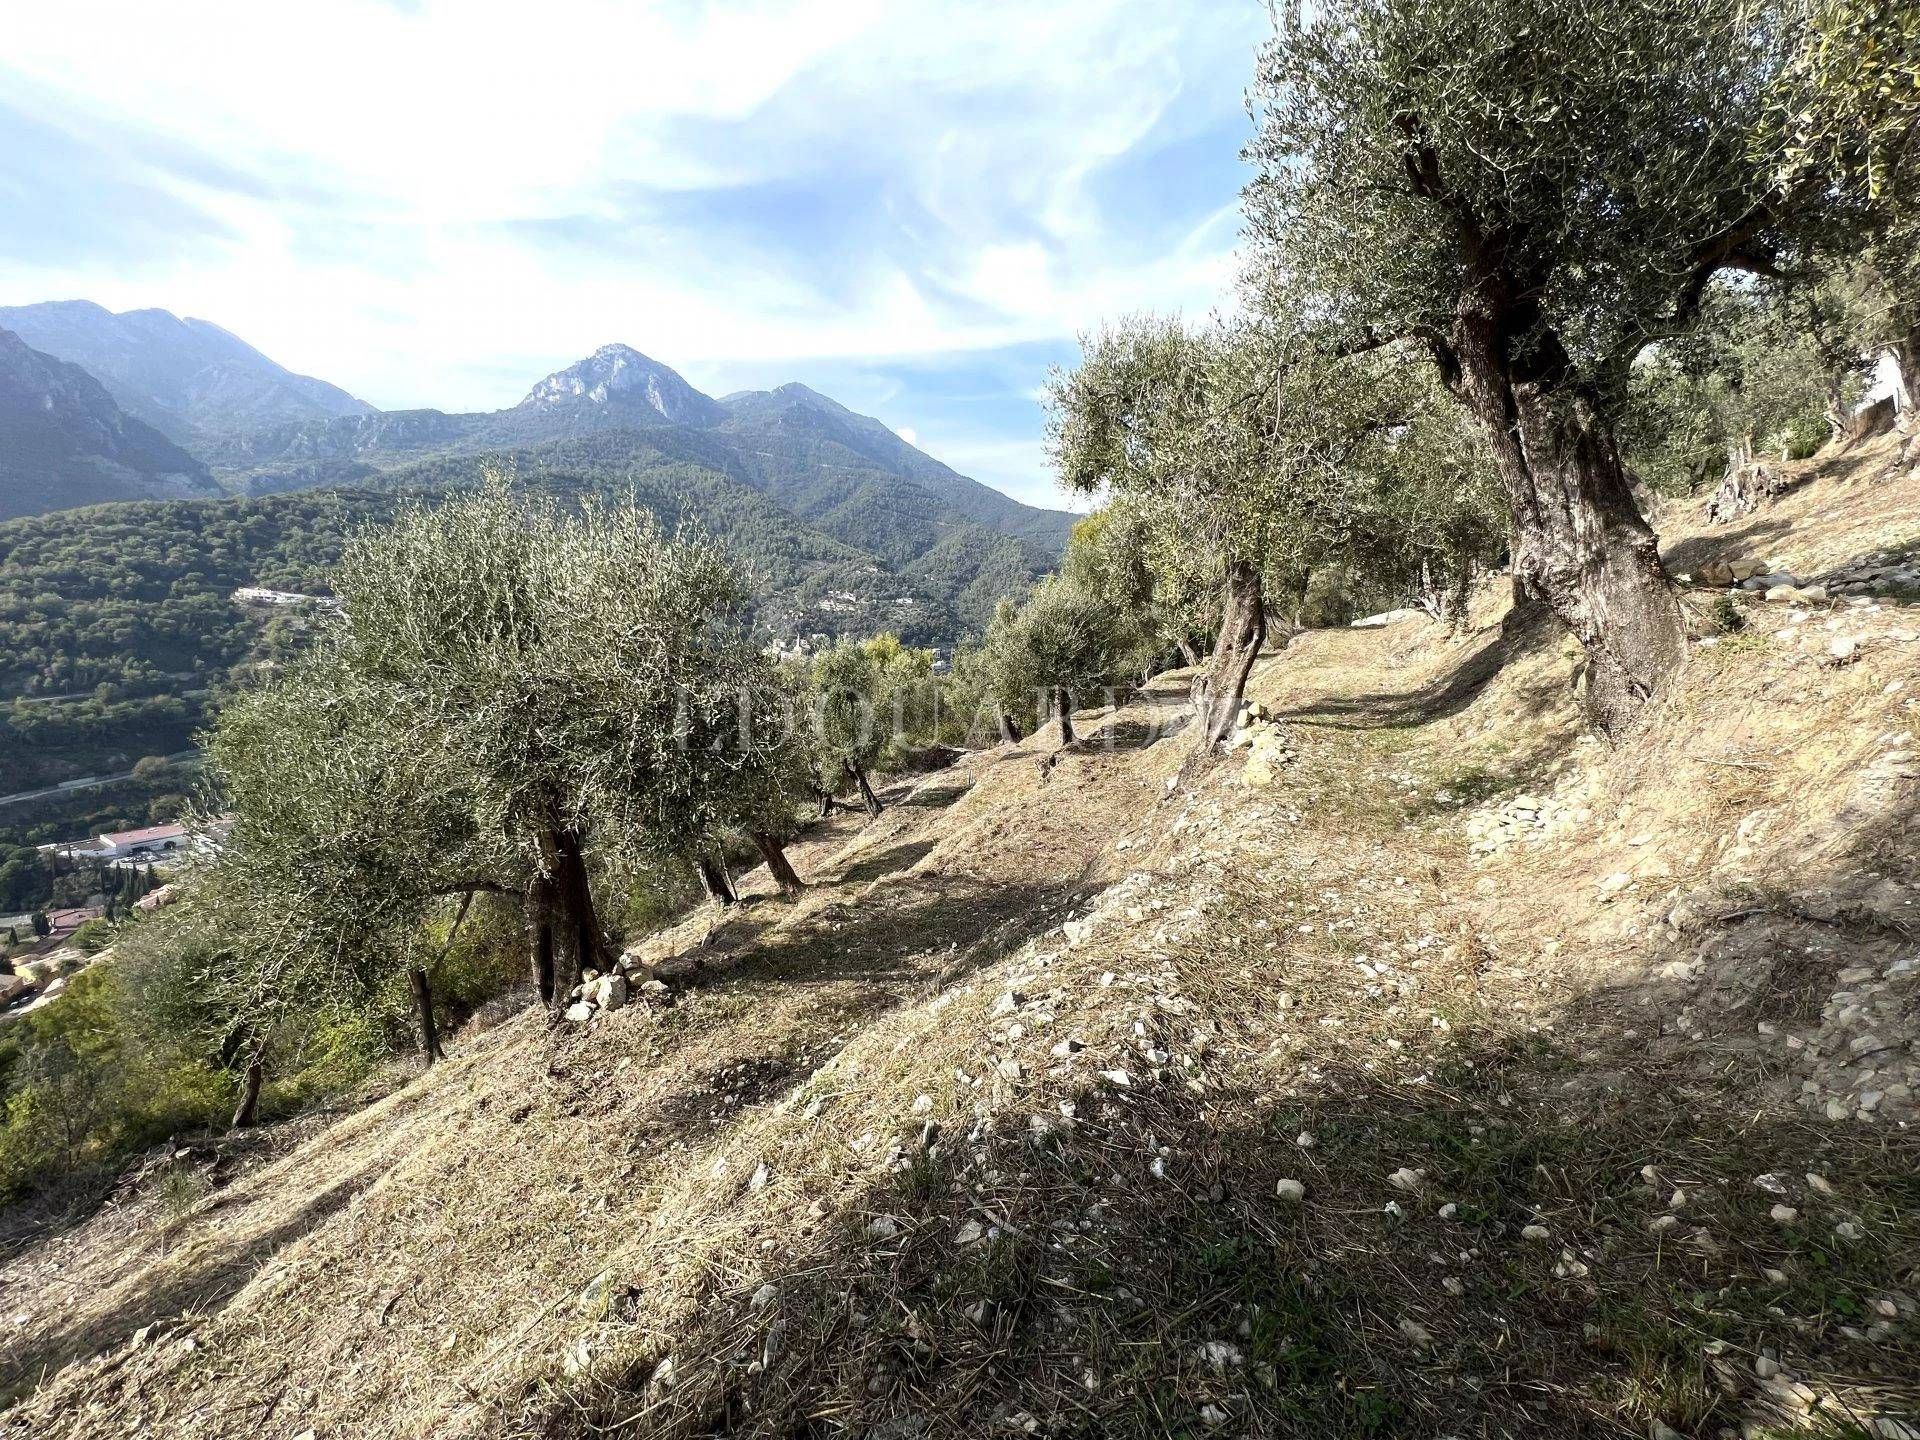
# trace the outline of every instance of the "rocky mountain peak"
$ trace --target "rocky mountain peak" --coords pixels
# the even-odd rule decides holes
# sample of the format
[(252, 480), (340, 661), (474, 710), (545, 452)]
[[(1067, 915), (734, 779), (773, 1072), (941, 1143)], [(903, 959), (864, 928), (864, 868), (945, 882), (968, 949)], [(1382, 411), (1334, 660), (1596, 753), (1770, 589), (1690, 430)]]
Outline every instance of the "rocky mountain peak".
[(673, 369), (622, 343), (603, 345), (586, 358), (546, 377), (529, 392), (521, 408), (593, 407), (621, 411), (634, 418), (654, 417), (668, 423), (705, 424), (724, 413), (716, 402), (690, 385)]

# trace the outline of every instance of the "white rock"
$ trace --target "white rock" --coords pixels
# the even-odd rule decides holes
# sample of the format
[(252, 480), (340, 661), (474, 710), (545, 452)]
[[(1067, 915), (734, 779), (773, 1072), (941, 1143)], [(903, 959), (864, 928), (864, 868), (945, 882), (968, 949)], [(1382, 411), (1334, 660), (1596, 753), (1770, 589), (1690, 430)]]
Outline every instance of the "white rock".
[(1770, 1210), (1770, 1217), (1776, 1224), (1789, 1225), (1798, 1220), (1799, 1211), (1794, 1207), (1783, 1204), (1774, 1204)]
[(1458, 1213), (1458, 1205), (1453, 1202), (1448, 1202), (1439, 1207), (1437, 1214), (1438, 1218), (1449, 1221), (1455, 1219)]
[(1299, 1203), (1304, 1199), (1305, 1187), (1298, 1179), (1282, 1178), (1277, 1182), (1276, 1193), (1279, 1199), (1291, 1203)]
[(1431, 1345), (1433, 1336), (1425, 1327), (1412, 1319), (1403, 1317), (1398, 1322), (1399, 1331), (1413, 1344), (1419, 1348), (1425, 1348)]
[(778, 1287), (771, 1283), (764, 1283), (753, 1294), (749, 1303), (750, 1310), (755, 1311), (764, 1310), (778, 1298)]
[(570, 1005), (564, 1013), (564, 1017), (567, 1021), (578, 1024), (584, 1023), (592, 1019), (596, 1011), (596, 1007), (588, 1001), (583, 1000)]
[(1521, 1234), (1523, 1239), (1534, 1242), (1541, 1242), (1550, 1238), (1550, 1232), (1548, 1228), (1539, 1224), (1530, 1224), (1522, 1229)]
[(1245, 1355), (1239, 1347), (1224, 1341), (1209, 1341), (1201, 1346), (1201, 1357), (1208, 1366), (1217, 1371), (1223, 1371), (1245, 1364)]
[(1132, 1082), (1130, 1072), (1120, 1069), (1100, 1071), (1100, 1077), (1118, 1088), (1129, 1088)]
[(881, 1215), (873, 1218), (866, 1227), (869, 1236), (878, 1239), (891, 1239), (899, 1234), (899, 1224), (895, 1217), (888, 1215)]
[(975, 1244), (982, 1239), (984, 1231), (978, 1220), (969, 1218), (955, 1234), (954, 1243), (963, 1246)]
[(1409, 1192), (1418, 1191), (1425, 1182), (1426, 1172), (1424, 1168), (1414, 1168), (1402, 1167), (1391, 1174), (1388, 1178), (1388, 1183), (1401, 1190)]

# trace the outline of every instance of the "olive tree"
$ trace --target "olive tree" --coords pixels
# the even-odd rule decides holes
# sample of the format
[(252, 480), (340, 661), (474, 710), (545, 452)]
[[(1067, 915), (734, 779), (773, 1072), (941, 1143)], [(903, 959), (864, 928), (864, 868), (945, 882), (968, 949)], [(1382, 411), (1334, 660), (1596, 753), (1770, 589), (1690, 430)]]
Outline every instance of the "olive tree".
[(1232, 392), (1231, 346), (1214, 333), (1190, 330), (1175, 318), (1146, 316), (1125, 319), (1082, 341), (1082, 362), (1070, 372), (1055, 372), (1048, 387), (1048, 451), (1063, 484), (1076, 492), (1125, 500), (1151, 534), (1148, 564), (1170, 572), (1178, 557), (1195, 551), (1217, 562), (1224, 596), (1202, 717), (1205, 744), (1218, 744), (1230, 733), (1247, 678), (1266, 636), (1260, 561), (1271, 544), (1270, 474), (1247, 464), (1246, 434), (1258, 394), (1242, 400)]
[(1060, 729), (1060, 744), (1067, 745), (1076, 739), (1071, 717), (1077, 700), (1117, 679), (1129, 652), (1127, 617), (1094, 593), (1065, 576), (1050, 576), (1037, 585), (1019, 613), (1017, 632), (1026, 667), (1044, 691)]
[(641, 848), (660, 857), (690, 856), (708, 894), (725, 905), (737, 898), (723, 861), (728, 841), (743, 836), (756, 847), (780, 891), (792, 895), (804, 888), (784, 849), (796, 832), (799, 811), (813, 789), (803, 692), (794, 684), (790, 667), (750, 645), (742, 635), (709, 656), (705, 665), (685, 682), (677, 742), (686, 766), (674, 783), (649, 787), (640, 794), (648, 811), (628, 817)]
[(217, 866), (193, 891), (220, 942), (200, 952), (216, 958), (217, 979), (196, 979), (196, 994), (221, 996), (220, 1012), (231, 1031), (217, 1047), (223, 1055), (245, 1052), (246, 1094), (256, 1100), (269, 1037), (284, 1019), (320, 1002), (367, 1003), (385, 982), (404, 969), (414, 1002), (423, 1052), (430, 1065), (439, 1050), (429, 972), (418, 953), (419, 931), (436, 899), (479, 889), (514, 891), (527, 880), (527, 866), (516, 848), (479, 828), (476, 777), (451, 751), (429, 743), (414, 722), (414, 701), (404, 688), (359, 673), (338, 631), (265, 685), (234, 697), (206, 745), (209, 779), (229, 814)]
[(1491, 443), (1513, 524), (1516, 580), (1546, 602), (1589, 652), (1589, 705), (1603, 729), (1622, 728), (1685, 662), (1686, 638), (1679, 607), (1622, 463), (1617, 428), (1634, 358), (1653, 340), (1689, 328), (1713, 276), (1732, 269), (1769, 273), (1800, 223), (1819, 210), (1825, 188), (1809, 167), (1788, 164), (1784, 129), (1773, 123), (1795, 53), (1793, 23), (1776, 8), (1722, 0), (1328, 0), (1313, 24), (1277, 36), (1263, 52), (1255, 92), (1258, 126), (1246, 209), (1265, 303), (1324, 334), (1329, 350), (1351, 352), (1411, 339), (1424, 347)]
[(814, 742), (821, 766), (828, 771), (841, 771), (855, 786), (868, 816), (878, 816), (883, 808), (870, 783), (869, 771), (883, 753), (887, 739), (879, 724), (881, 676), (872, 657), (862, 645), (844, 638), (815, 657), (811, 671)]
[(1031, 657), (1019, 625), (1019, 608), (1012, 599), (1000, 599), (978, 648), (964, 651), (956, 659), (956, 667), (994, 715), (1002, 744), (1017, 744), (1023, 738), (1024, 728), (1032, 725), (1037, 681), (1033, 673)]
[(1857, 280), (1836, 275), (1763, 292), (1716, 282), (1709, 292), (1698, 327), (1649, 351), (1635, 367), (1622, 417), (1622, 447), (1637, 476), (1660, 492), (1685, 493), (1711, 485), (1708, 518), (1723, 522), (1745, 514), (1778, 489), (1783, 479), (1774, 461), (1804, 456), (1846, 434), (1852, 404), (1862, 390), (1865, 316)]
[(1109, 497), (1132, 517), (1144, 565), (1178, 594), (1199, 555), (1214, 564), (1220, 619), (1209, 666), (1195, 686), (1204, 748), (1216, 747), (1233, 732), (1253, 664), (1268, 634), (1268, 577), (1281, 579), (1297, 608), (1315, 566), (1363, 561), (1383, 584), (1388, 557), (1403, 557), (1416, 572), (1422, 555), (1455, 551), (1467, 544), (1484, 457), (1434, 410), (1430, 386), (1421, 386), (1399, 350), (1345, 358), (1328, 357), (1291, 327), (1241, 322), (1191, 326), (1163, 317), (1135, 317), (1085, 340), (1081, 365), (1052, 379), (1048, 442), (1062, 478), (1072, 490)]
[(1852, 272), (1867, 312), (1858, 338), (1869, 352), (1890, 356), (1896, 368), (1896, 404), (1905, 425), (1920, 402), (1920, 10), (1906, 0), (1783, 0), (1798, 22), (1790, 85), (1782, 89), (1778, 124), (1790, 134), (1789, 162), (1812, 166), (1824, 175), (1843, 222), (1826, 239), (1834, 269)]
[(743, 586), (716, 550), (698, 539), (669, 539), (643, 510), (589, 504), (577, 511), (512, 494), (499, 482), (436, 506), (418, 505), (351, 545), (335, 577), (346, 618), (280, 678), (225, 712), (213, 746), (214, 770), (237, 817), (230, 855), (220, 868), (279, 906), (344, 935), (378, 915), (403, 928), (436, 893), (517, 888), (527, 908), (530, 965), (544, 999), (560, 1002), (585, 968), (601, 963), (605, 942), (586, 860), (589, 843), (663, 844), (716, 826), (743, 794), (735, 779), (752, 765), (711, 742), (734, 733), (741, 681), (749, 672)]
[(1132, 617), (1142, 668), (1154, 664), (1168, 651), (1177, 652), (1185, 665), (1196, 666), (1201, 663), (1200, 649), (1210, 647), (1219, 618), (1219, 585), (1210, 582), (1217, 560), (1195, 545), (1158, 547), (1148, 521), (1122, 494), (1075, 525), (1061, 563), (1061, 574), (1120, 613)]

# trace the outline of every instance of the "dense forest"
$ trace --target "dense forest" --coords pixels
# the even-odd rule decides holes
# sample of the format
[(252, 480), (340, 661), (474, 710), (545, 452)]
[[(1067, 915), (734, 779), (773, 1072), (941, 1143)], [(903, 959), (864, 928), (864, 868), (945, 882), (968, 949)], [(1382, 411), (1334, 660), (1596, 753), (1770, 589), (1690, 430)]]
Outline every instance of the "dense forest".
[[(139, 503), (57, 512), (0, 525), (0, 714), (8, 743), (0, 746), (0, 794), (126, 769), (144, 755), (170, 755), (187, 748), (209, 715), (212, 698), (248, 663), (284, 661), (299, 647), (309, 618), (236, 606), (231, 593), (242, 585), (326, 596), (332, 567), (352, 534), (390, 518), (404, 493), (436, 494), (475, 483), (485, 465), (504, 465), (523, 488), (579, 499), (593, 495), (630, 498), (670, 529), (690, 527), (718, 538), (748, 578), (753, 623), (770, 636), (893, 630), (916, 644), (944, 640), (960, 625), (946, 597), (979, 614), (1028, 573), (1016, 542), (971, 531), (921, 558), (907, 577), (888, 572), (869, 555), (808, 528), (754, 489), (618, 430), (502, 456), (435, 460), (375, 479), (375, 485), (232, 500)], [(0, 836), (39, 841), (63, 824), (145, 819), (147, 805), (89, 795), (0, 811)]]

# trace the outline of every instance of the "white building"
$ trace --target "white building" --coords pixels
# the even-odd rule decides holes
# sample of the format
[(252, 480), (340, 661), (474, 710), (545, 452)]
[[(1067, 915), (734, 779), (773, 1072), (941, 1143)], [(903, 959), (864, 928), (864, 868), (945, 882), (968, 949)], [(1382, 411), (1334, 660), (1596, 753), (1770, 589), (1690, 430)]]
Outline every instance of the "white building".
[(114, 859), (137, 855), (160, 856), (184, 851), (189, 845), (188, 832), (182, 824), (174, 823), (121, 832), (113, 832), (99, 835), (97, 846), (89, 852), (97, 859)]

